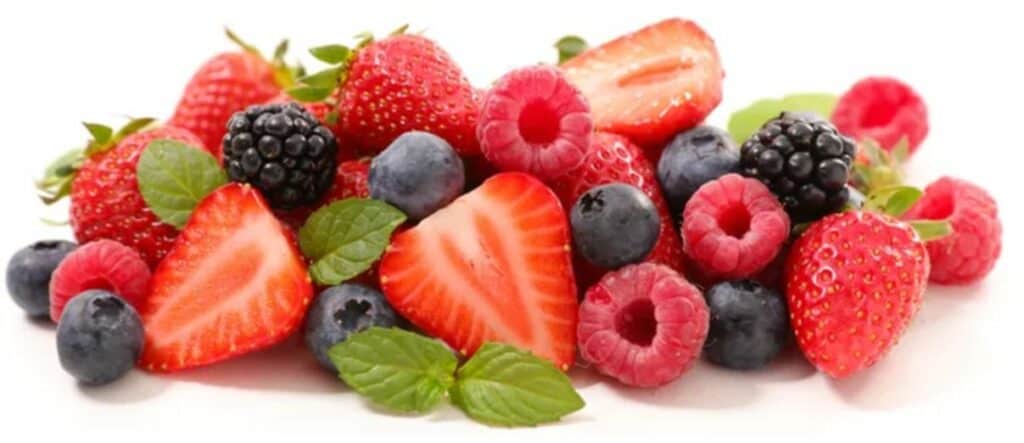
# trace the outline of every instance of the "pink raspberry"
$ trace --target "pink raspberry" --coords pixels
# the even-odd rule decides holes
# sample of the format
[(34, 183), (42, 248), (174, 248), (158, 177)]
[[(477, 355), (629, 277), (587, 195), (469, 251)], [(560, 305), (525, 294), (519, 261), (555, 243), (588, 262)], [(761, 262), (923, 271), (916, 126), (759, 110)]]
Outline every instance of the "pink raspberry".
[(727, 174), (700, 187), (687, 203), (683, 213), (682, 235), (686, 254), (708, 277), (727, 280), (751, 277), (766, 267), (778, 254), (789, 234), (790, 221), (782, 206), (770, 190), (757, 180), (734, 174)]
[(113, 292), (137, 309), (149, 293), (151, 273), (147, 264), (135, 250), (113, 240), (102, 239), (85, 244), (66, 256), (53, 272), (50, 283), (50, 316), (55, 323), (59, 321), (65, 305), (71, 298), (86, 290), (93, 289), (101, 289)]
[(588, 106), (582, 94), (570, 84), (556, 68), (545, 66), (532, 66), (512, 71), (502, 77), (486, 95), (478, 122), (477, 134), (484, 156), (501, 170), (529, 172), (546, 182), (565, 174), (579, 166), (590, 148), (592, 129), (592, 122)]
[(907, 84), (897, 79), (884, 77), (869, 77), (859, 81), (840, 98), (833, 112), (831, 119), (840, 132), (857, 140), (872, 139), (885, 149), (890, 150), (904, 137), (908, 138), (910, 153), (914, 152), (927, 135), (929, 127), (926, 106), (920, 96)]
[(587, 291), (580, 310), (577, 338), (581, 356), (603, 373), (627, 385), (641, 387), (656, 387), (675, 380), (691, 367), (699, 355), (708, 331), (709, 311), (699, 290), (670, 268), (660, 264), (642, 263), (628, 266), (607, 274)]
[(953, 228), (952, 235), (926, 243), (931, 263), (930, 281), (942, 284), (968, 284), (980, 280), (991, 271), (1001, 252), (1002, 238), (1002, 229), (995, 200), (983, 189), (966, 181), (949, 177), (943, 177), (927, 186), (921, 198), (903, 218), (907, 220), (949, 220)]

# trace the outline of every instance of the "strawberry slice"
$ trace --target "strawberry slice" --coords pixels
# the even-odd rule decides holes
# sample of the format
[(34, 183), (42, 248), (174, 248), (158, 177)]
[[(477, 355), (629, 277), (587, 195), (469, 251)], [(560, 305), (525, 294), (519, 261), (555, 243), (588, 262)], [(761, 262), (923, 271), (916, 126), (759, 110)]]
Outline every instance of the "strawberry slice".
[(660, 143), (677, 133), (699, 124), (721, 101), (723, 72), (714, 42), (700, 27), (691, 21), (676, 18), (663, 21), (618, 38), (581, 54), (562, 65), (567, 77), (588, 99), (594, 123), (597, 129), (625, 135), (641, 145)]
[(420, 222), (416, 227), (395, 236), (381, 261), (379, 270), (381, 287), (391, 305), (408, 320), (429, 334), (440, 338), (464, 355), (472, 355), (483, 342), (496, 341), (525, 348), (567, 370), (574, 360), (577, 301), (569, 246), (570, 236), (567, 220), (557, 196), (537, 179), (528, 174), (511, 172), (494, 175), (477, 188)]
[(290, 232), (277, 220), (258, 191), (246, 185), (230, 184), (218, 189), (199, 204), (172, 249), (156, 269), (152, 279), (152, 293), (140, 311), (146, 334), (146, 345), (140, 360), (140, 366), (151, 371), (174, 371), (212, 363), (275, 344), (297, 329), (313, 292), (303, 259), (297, 250)]

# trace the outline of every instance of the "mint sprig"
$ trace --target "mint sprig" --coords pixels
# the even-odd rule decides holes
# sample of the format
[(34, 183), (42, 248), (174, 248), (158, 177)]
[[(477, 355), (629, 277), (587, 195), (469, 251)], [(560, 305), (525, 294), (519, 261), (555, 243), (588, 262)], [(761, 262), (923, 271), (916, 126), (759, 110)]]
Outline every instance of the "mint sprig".
[(799, 93), (785, 96), (780, 99), (764, 99), (756, 101), (747, 107), (735, 112), (730, 116), (727, 127), (729, 132), (738, 144), (742, 143), (759, 130), (761, 126), (770, 120), (779, 116), (783, 111), (802, 112), (812, 112), (825, 119), (829, 119), (838, 100), (836, 95), (825, 93)]
[(394, 230), (406, 220), (406, 216), (399, 210), (383, 202), (375, 200), (350, 198), (326, 206), (313, 213), (299, 232), (299, 245), (305, 256), (313, 261), (309, 269), (310, 275), (319, 285), (336, 285), (358, 275), (371, 267), (384, 251)]
[(227, 182), (227, 176), (214, 157), (204, 150), (174, 140), (158, 139), (150, 143), (141, 154), (137, 167), (136, 173), (139, 189), (143, 199), (152, 211), (164, 222), (181, 229), (186, 223), (196, 205), (211, 192)]

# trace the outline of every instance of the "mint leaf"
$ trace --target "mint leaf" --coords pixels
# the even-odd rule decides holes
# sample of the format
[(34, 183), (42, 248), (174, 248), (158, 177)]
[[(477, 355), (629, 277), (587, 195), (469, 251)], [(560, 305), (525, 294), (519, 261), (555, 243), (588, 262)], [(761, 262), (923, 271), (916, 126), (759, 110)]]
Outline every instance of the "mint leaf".
[(347, 60), (347, 59), (351, 53), (351, 49), (343, 45), (335, 44), (311, 48), (309, 51), (313, 56), (319, 60), (329, 64), (339, 64)]
[(141, 195), (151, 210), (163, 221), (180, 229), (184, 226), (196, 205), (208, 194), (227, 182), (227, 176), (214, 157), (205, 151), (174, 140), (160, 139), (150, 143), (141, 155), (137, 167), (137, 179)]
[(869, 197), (865, 207), (870, 210), (883, 213), (891, 216), (895, 218), (899, 218), (903, 215), (919, 200), (922, 195), (922, 191), (916, 188), (908, 186), (891, 186), (873, 191)]
[(457, 381), (450, 391), (452, 402), (474, 419), (488, 424), (511, 426), (529, 426), (555, 421), (584, 407), (585, 403), (573, 388), (568, 377), (551, 363), (514, 347), (502, 344), (486, 343), (475, 354), (457, 373)]
[(838, 99), (835, 95), (826, 93), (802, 93), (788, 95), (780, 99), (764, 99), (756, 101), (747, 107), (733, 113), (730, 117), (728, 124), (728, 130), (738, 144), (742, 143), (759, 130), (762, 125), (768, 121), (779, 116), (783, 111), (814, 112), (826, 120), (830, 117)]
[(339, 372), (339, 377), (353, 389), (378, 404), (397, 411), (423, 413), (435, 407), (443, 398), (446, 391), (452, 386), (457, 360), (453, 353), (438, 341), (410, 332), (394, 328), (390, 329), (372, 327), (364, 331), (352, 335), (346, 340), (330, 348), (327, 354)]
[(944, 220), (933, 221), (935, 220), (916, 220), (908, 222), (911, 226), (918, 234), (924, 242), (937, 240), (952, 234), (953, 230), (951, 223)]
[(578, 36), (571, 35), (560, 38), (554, 45), (558, 52), (558, 63), (561, 64), (573, 58), (588, 49), (588, 45), (586, 41)]
[(366, 270), (380, 257), (388, 243), (392, 232), (406, 220), (406, 216), (399, 210), (383, 202), (369, 199), (345, 199), (322, 208), (313, 213), (299, 232), (299, 242), (301, 250), (313, 262), (309, 269), (310, 275), (320, 285), (335, 285), (356, 276)]

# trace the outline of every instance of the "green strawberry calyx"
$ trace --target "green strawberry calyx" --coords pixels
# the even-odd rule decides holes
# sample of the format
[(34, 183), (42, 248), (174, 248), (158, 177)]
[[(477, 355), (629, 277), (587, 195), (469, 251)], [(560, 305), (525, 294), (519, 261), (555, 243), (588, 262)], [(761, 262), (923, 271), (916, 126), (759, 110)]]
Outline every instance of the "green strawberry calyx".
[(305, 75), (303, 67), (297, 63), (293, 65), (289, 64), (284, 60), (289, 47), (289, 40), (283, 39), (275, 48), (270, 59), (267, 59), (258, 48), (242, 39), (229, 28), (225, 28), (225, 33), (228, 39), (237, 45), (245, 52), (253, 55), (268, 63), (272, 68), (275, 83), (281, 88), (286, 90), (294, 87), (298, 79)]

